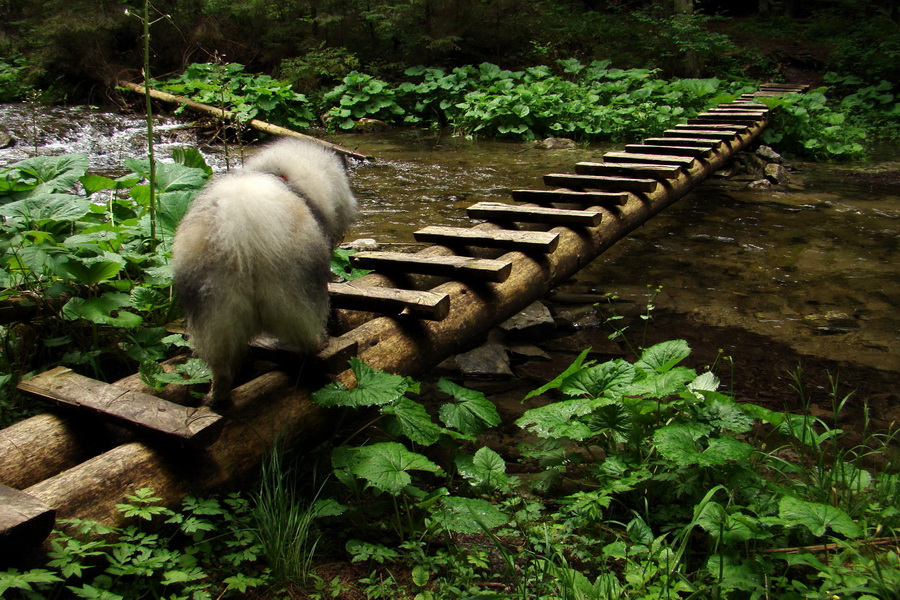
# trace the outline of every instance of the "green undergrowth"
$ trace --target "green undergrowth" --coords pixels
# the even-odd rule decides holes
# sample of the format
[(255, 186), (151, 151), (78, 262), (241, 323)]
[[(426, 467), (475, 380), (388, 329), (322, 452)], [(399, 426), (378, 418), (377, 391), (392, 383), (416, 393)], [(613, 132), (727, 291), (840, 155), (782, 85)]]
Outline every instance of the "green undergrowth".
[[(168, 522), (152, 536), (135, 527), (103, 532), (79, 523), (85, 533), (104, 533), (99, 541), (66, 533), (56, 539), (50, 561), (44, 568), (0, 573), (0, 589), (28, 597), (58, 597), (68, 593), (91, 598), (210, 598), (247, 596), (252, 585), (259, 597), (328, 598), (475, 598), (660, 599), (665, 598), (896, 599), (900, 588), (900, 561), (897, 554), (900, 498), (896, 431), (870, 431), (865, 422), (860, 442), (850, 445), (839, 423), (851, 396), (831, 389), (834, 420), (777, 411), (737, 400), (720, 390), (717, 375), (684, 366), (691, 350), (683, 340), (672, 340), (642, 350), (637, 360), (596, 362), (587, 349), (556, 378), (522, 398), (528, 409), (512, 424), (502, 424), (495, 405), (483, 395), (444, 379), (428, 386), (351, 361), (358, 385), (350, 390), (334, 383), (318, 391), (313, 399), (328, 410), (362, 411), (369, 421), (311, 455), (292, 460), (282, 451), (269, 460), (257, 492), (218, 500), (189, 500), (178, 513), (155, 506), (147, 489), (130, 496), (120, 509), (136, 519)], [(809, 402), (798, 370), (794, 382), (803, 402)]]
[[(321, 115), (330, 130), (353, 130), (360, 119), (375, 119), (399, 127), (449, 127), (459, 135), (528, 140), (561, 135), (583, 141), (634, 141), (657, 134), (711, 106), (730, 101), (742, 93), (756, 89), (756, 84), (747, 80), (724, 81), (716, 78), (664, 80), (655, 69), (612, 69), (609, 61), (594, 61), (587, 65), (572, 59), (512, 72), (490, 63), (446, 69), (420, 66), (408, 68), (400, 80), (390, 82), (358, 70), (345, 74), (335, 86), (309, 97), (293, 93), (288, 82), (246, 73), (241, 65), (196, 64), (189, 67), (182, 76), (158, 84), (160, 88), (235, 111), (244, 118), (256, 117), (290, 126), (308, 127), (315, 124), (314, 115)], [(799, 156), (826, 160), (863, 158), (865, 141), (872, 137), (893, 139), (900, 128), (900, 106), (889, 83), (865, 87), (862, 81), (830, 74), (828, 81), (835, 85), (805, 94), (761, 100), (773, 108), (773, 122), (766, 132), (766, 141)], [(824, 93), (837, 92), (837, 99), (829, 102)]]

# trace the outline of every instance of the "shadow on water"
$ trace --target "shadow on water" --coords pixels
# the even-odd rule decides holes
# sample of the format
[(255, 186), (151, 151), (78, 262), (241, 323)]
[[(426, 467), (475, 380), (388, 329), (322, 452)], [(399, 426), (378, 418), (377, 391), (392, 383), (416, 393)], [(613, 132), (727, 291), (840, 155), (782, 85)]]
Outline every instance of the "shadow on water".
[[(616, 293), (636, 315), (645, 308), (649, 289), (662, 286), (646, 342), (682, 337), (691, 342), (700, 365), (714, 362), (719, 349), (734, 359), (734, 382), (744, 382), (746, 396), (755, 397), (790, 393), (786, 371), (801, 364), (819, 369), (817, 388), (826, 388), (822, 373), (839, 374), (847, 389), (880, 403), (880, 419), (900, 421), (897, 391), (900, 368), (900, 236), (899, 147), (887, 146), (873, 163), (864, 165), (799, 164), (789, 187), (749, 191), (745, 182), (714, 177), (606, 252), (557, 291), (581, 294)], [(362, 217), (346, 238), (374, 238), (381, 244), (415, 245), (412, 232), (426, 225), (468, 225), (465, 208), (476, 201), (507, 201), (512, 188), (541, 188), (544, 173), (570, 172), (577, 161), (596, 160), (611, 146), (546, 151), (527, 144), (467, 139), (420, 132), (339, 135), (334, 141), (376, 156), (376, 162), (354, 165), (351, 176), (362, 207)], [(142, 120), (77, 107), (64, 114), (48, 111), (47, 122), (0, 105), (0, 126), (23, 129), (18, 147), (0, 151), (0, 167), (27, 156), (31, 144), (42, 154), (90, 153), (92, 170), (116, 170), (125, 156), (143, 157)], [(545, 368), (551, 377), (585, 344), (613, 353), (602, 316), (589, 327), (571, 329), (569, 337), (545, 345), (560, 357)], [(166, 118), (160, 155), (165, 157), (173, 146), (196, 145), (188, 125)], [(215, 150), (203, 149), (212, 164), (221, 169), (224, 162)], [(527, 381), (531, 374), (520, 369), (519, 374)]]

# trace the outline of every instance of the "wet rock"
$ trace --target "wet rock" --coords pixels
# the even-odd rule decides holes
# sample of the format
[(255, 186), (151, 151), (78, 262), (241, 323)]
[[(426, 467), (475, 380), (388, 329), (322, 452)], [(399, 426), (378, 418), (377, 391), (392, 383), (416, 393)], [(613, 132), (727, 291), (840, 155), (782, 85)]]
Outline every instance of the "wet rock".
[(574, 149), (577, 145), (574, 140), (567, 138), (563, 138), (549, 137), (535, 142), (535, 147), (541, 149), (553, 150), (566, 149)]
[(354, 123), (353, 131), (363, 133), (380, 132), (388, 129), (388, 125), (383, 121), (370, 118), (361, 118)]
[(510, 345), (509, 350), (511, 357), (524, 360), (534, 360), (547, 361), (551, 360), (551, 356), (545, 351), (535, 345), (522, 343)]
[(773, 186), (772, 182), (767, 179), (761, 179), (750, 182), (747, 187), (754, 190), (765, 189), (770, 188)]
[(498, 326), (507, 336), (509, 340), (540, 339), (545, 338), (555, 332), (555, 322), (548, 308), (540, 302), (534, 302), (519, 313)]
[(741, 152), (735, 155), (731, 170), (730, 168), (733, 179), (758, 179), (762, 177), (767, 163), (759, 157), (753, 154), (746, 152)]
[(770, 181), (777, 185), (783, 185), (787, 184), (790, 178), (790, 175), (783, 165), (776, 163), (771, 163), (765, 166), (765, 175)]
[(376, 250), (380, 247), (378, 243), (375, 239), (367, 238), (362, 238), (353, 241), (341, 244), (341, 248), (346, 249), (360, 251), (367, 251)]
[(510, 367), (510, 361), (506, 348), (501, 344), (489, 342), (471, 351), (457, 355), (455, 361), (462, 375), (466, 377), (479, 378), (491, 378), (512, 377), (513, 373)]
[(770, 147), (765, 145), (762, 145), (756, 149), (756, 155), (770, 163), (784, 163), (784, 160), (782, 156), (776, 152)]
[(5, 148), (13, 146), (15, 143), (15, 139), (7, 132), (1, 129), (0, 130), (0, 148)]

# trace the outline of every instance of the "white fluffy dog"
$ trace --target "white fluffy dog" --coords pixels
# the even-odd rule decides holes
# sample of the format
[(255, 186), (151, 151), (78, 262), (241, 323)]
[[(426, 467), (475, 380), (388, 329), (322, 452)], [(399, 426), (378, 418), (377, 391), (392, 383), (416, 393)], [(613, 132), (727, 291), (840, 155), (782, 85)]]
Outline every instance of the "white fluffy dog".
[(239, 171), (217, 177), (203, 189), (177, 229), (173, 249), (174, 287), (186, 314), (188, 332), (196, 354), (210, 365), (213, 377), (212, 387), (205, 403), (222, 408), (229, 406), (233, 378), (251, 338), (265, 334), (312, 353), (322, 345), (329, 306), (327, 291), (332, 247), (339, 243), (357, 211), (357, 202), (351, 191), (343, 158), (316, 142), (285, 137), (254, 154)]

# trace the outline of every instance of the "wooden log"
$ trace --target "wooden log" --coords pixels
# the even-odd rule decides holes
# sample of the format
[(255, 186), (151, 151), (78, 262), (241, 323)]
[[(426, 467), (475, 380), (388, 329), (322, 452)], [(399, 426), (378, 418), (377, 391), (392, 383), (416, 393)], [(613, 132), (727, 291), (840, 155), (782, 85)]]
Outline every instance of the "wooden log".
[(628, 192), (617, 192), (577, 191), (564, 189), (550, 190), (539, 190), (517, 189), (511, 191), (511, 197), (516, 201), (547, 205), (556, 203), (571, 204), (580, 204), (588, 206), (598, 206), (607, 207), (624, 205), (628, 199)]
[[(371, 156), (363, 154), (348, 148), (310, 136), (299, 133), (292, 130), (256, 119), (252, 119), (244, 123), (250, 127), (271, 135), (287, 136), (310, 140), (323, 145), (340, 154), (360, 160), (373, 160)], [(234, 112), (204, 104), (179, 96), (156, 90), (151, 89), (149, 93), (151, 98), (165, 102), (183, 105), (191, 110), (231, 121), (241, 121), (240, 117)], [(146, 94), (146, 88), (142, 85), (124, 81), (119, 81), (118, 86), (140, 94)]]
[(396, 252), (364, 251), (349, 256), (351, 263), (358, 268), (376, 270), (391, 273), (415, 273), (445, 277), (454, 277), (464, 280), (502, 282), (509, 277), (513, 263), (507, 261), (458, 256), (421, 256), (417, 254)]
[(707, 156), (712, 152), (713, 146), (679, 146), (660, 144), (649, 144), (646, 140), (644, 144), (626, 144), (625, 151), (629, 153), (663, 155), (685, 156), (695, 158)]
[(519, 231), (507, 230), (489, 231), (467, 228), (430, 226), (414, 232), (414, 236), (417, 241), (434, 243), (449, 246), (472, 246), (488, 248), (513, 249), (528, 252), (551, 253), (556, 249), (559, 239), (558, 234), (534, 231)]
[(747, 130), (750, 125), (722, 124), (711, 123), (695, 124), (691, 124), (686, 123), (675, 125), (672, 129), (679, 131), (710, 130), (728, 131), (736, 134)]
[(652, 192), (657, 186), (657, 180), (646, 178), (629, 178), (625, 177), (551, 173), (543, 177), (545, 183), (549, 186), (564, 187), (579, 190), (586, 190), (593, 189), (614, 191), (645, 192)]
[(358, 351), (358, 344), (339, 337), (329, 337), (324, 348), (313, 357), (309, 356), (295, 348), (284, 344), (276, 339), (269, 338), (263, 339), (257, 338), (250, 343), (249, 354), (252, 359), (274, 363), (282, 367), (302, 364), (309, 360), (322, 365), (328, 372), (341, 372), (349, 359), (356, 355)]
[(764, 106), (756, 107), (748, 105), (720, 105), (720, 106), (707, 109), (703, 114), (739, 114), (760, 116), (764, 116), (768, 113), (768, 109)]
[(575, 173), (587, 175), (613, 175), (637, 177), (642, 177), (659, 180), (666, 179), (672, 179), (678, 176), (680, 169), (680, 165), (662, 164), (642, 164), (605, 162), (601, 163), (591, 162), (580, 162), (575, 165)]
[(664, 139), (682, 139), (686, 138), (691, 139), (718, 140), (723, 141), (733, 139), (737, 133), (730, 131), (722, 131), (711, 129), (701, 129), (686, 131), (687, 130), (670, 129), (663, 132)]
[(336, 308), (396, 315), (407, 314), (421, 319), (438, 320), (445, 318), (449, 311), (450, 300), (447, 295), (423, 291), (356, 285), (352, 283), (328, 283), (328, 289), (332, 305)]
[(0, 484), (0, 561), (7, 562), (21, 555), (25, 550), (39, 546), (51, 531), (55, 522), (56, 511), (34, 496)]
[(688, 120), (688, 124), (703, 124), (707, 123), (724, 124), (742, 124), (751, 125), (765, 118), (762, 116), (752, 116), (732, 114), (731, 115), (719, 114), (702, 114)]
[(725, 140), (717, 139), (711, 139), (695, 137), (689, 137), (685, 135), (681, 137), (671, 137), (649, 138), (645, 139), (643, 143), (647, 145), (669, 147), (673, 146), (697, 148), (702, 148), (707, 152), (723, 143)]
[(58, 367), (39, 375), (23, 380), (18, 387), (21, 391), (80, 409), (127, 429), (165, 438), (202, 445), (207, 445), (213, 441), (222, 429), (221, 416), (206, 407), (187, 407), (150, 395), (132, 391), (85, 377), (63, 367)]
[(647, 153), (645, 154), (633, 152), (608, 152), (604, 154), (604, 161), (609, 160), (610, 162), (625, 163), (644, 163), (670, 165), (685, 167), (689, 166), (694, 162), (695, 158), (690, 156), (684, 156), (657, 154)]
[(543, 223), (570, 226), (583, 226), (592, 227), (599, 224), (601, 217), (601, 212), (594, 210), (575, 210), (540, 207), (528, 207), (492, 202), (480, 202), (467, 208), (467, 213), (470, 218), (499, 222)]

